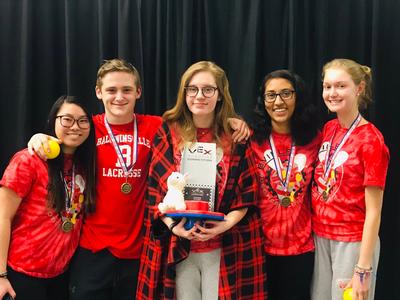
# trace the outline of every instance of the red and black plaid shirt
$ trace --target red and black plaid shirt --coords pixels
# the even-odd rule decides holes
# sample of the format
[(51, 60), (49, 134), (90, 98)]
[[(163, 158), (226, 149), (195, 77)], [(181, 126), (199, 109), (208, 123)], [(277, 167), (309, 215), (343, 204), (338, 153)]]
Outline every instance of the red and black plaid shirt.
[[(256, 206), (256, 194), (257, 188), (255, 170), (249, 149), (247, 144), (236, 145), (234, 152), (231, 156), (227, 185), (221, 202), (215, 210), (225, 214), (243, 207), (248, 207), (248, 211), (245, 217), (231, 229), (222, 234), (222, 246), (220, 268), (219, 299), (266, 299), (266, 279), (260, 218)], [(173, 150), (173, 140), (171, 136), (170, 128), (164, 123), (155, 136), (152, 157), (149, 173), (148, 190), (146, 199), (145, 226), (145, 232), (144, 243), (141, 258), (141, 265), (138, 280), (137, 299), (175, 299), (175, 265), (186, 258), (190, 251), (190, 241), (170, 234), (169, 230), (158, 217), (158, 210), (157, 206), (162, 200), (167, 191), (167, 179), (171, 172), (176, 171)]]

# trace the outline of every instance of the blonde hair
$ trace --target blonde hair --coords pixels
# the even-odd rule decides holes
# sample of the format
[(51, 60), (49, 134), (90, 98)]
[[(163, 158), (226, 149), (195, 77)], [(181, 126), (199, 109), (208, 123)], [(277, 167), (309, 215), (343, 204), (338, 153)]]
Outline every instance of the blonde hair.
[(97, 74), (96, 86), (100, 88), (102, 85), (102, 80), (105, 76), (107, 74), (111, 72), (125, 72), (133, 75), (135, 79), (135, 84), (137, 88), (141, 88), (141, 82), (139, 73), (135, 67), (131, 64), (123, 59), (122, 59), (117, 58), (109, 60), (105, 60), (99, 68)]
[(325, 74), (328, 69), (336, 68), (343, 69), (350, 75), (354, 83), (358, 86), (361, 82), (365, 82), (365, 86), (358, 98), (358, 103), (360, 108), (365, 109), (368, 104), (372, 102), (372, 72), (370, 67), (360, 64), (352, 60), (348, 59), (338, 58), (340, 59), (335, 59), (325, 64), (323, 68), (322, 75), (322, 79), (324, 78)]
[(214, 78), (218, 89), (219, 99), (215, 108), (215, 114), (213, 128), (213, 136), (217, 143), (225, 148), (221, 139), (223, 137), (231, 142), (231, 129), (226, 119), (233, 117), (237, 118), (238, 117), (234, 109), (232, 98), (229, 91), (229, 83), (225, 71), (213, 62), (207, 61), (199, 61), (188, 68), (182, 75), (175, 105), (172, 109), (166, 111), (163, 115), (164, 121), (174, 124), (182, 139), (179, 145), (181, 148), (185, 142), (196, 142), (196, 128), (193, 121), (192, 115), (186, 103), (186, 97), (185, 88), (190, 82), (194, 75), (200, 72), (210, 72)]

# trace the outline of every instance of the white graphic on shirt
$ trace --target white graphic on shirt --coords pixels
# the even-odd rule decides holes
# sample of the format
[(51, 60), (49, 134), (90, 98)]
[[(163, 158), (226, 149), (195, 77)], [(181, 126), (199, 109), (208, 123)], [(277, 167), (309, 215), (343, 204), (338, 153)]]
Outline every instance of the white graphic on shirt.
[[(115, 166), (114, 168), (107, 168), (103, 167), (101, 174), (103, 177), (122, 178), (128, 177), (129, 178), (136, 178), (141, 177), (142, 173), (142, 168), (133, 168), (127, 177), (125, 174), (118, 159), (116, 159)], [(132, 164), (132, 146), (127, 144), (122, 144), (124, 145), (119, 145), (123, 159), (128, 167)], [(142, 137), (138, 139), (138, 144), (146, 147), (150, 147), (150, 143), (148, 139)], [(107, 136), (98, 139), (97, 146), (111, 143)], [(131, 141), (131, 135), (120, 135), (116, 136), (116, 140)]]
[(317, 168), (322, 170), (318, 170), (321, 175), (316, 181), (317, 189), (320, 194), (326, 193), (325, 200), (328, 198), (328, 195), (331, 195), (332, 190), (338, 180), (337, 175), (337, 168), (343, 165), (347, 160), (349, 156), (347, 152), (343, 151), (344, 150), (339, 151), (334, 159), (333, 165), (331, 169), (325, 178), (323, 174), (325, 173), (324, 166), (326, 165), (325, 160), (328, 157), (326, 153), (330, 148), (330, 142), (327, 141), (322, 144), (318, 154), (318, 159), (320, 163), (319, 163)]
[[(118, 144), (123, 143), (132, 143), (133, 139), (133, 136), (129, 134), (121, 135), (123, 134), (119, 135), (118, 135), (115, 137)], [(111, 141), (108, 135), (97, 138), (96, 146), (99, 146), (111, 143)], [(150, 149), (151, 147), (151, 145), (150, 140), (144, 137), (138, 137), (138, 145), (142, 145)]]
[[(125, 162), (125, 164), (128, 168), (131, 166), (132, 162), (131, 157), (132, 159), (132, 147), (129, 145), (119, 145), (120, 150), (123, 158)], [(118, 159), (115, 165), (115, 166), (120, 168), (122, 167)]]

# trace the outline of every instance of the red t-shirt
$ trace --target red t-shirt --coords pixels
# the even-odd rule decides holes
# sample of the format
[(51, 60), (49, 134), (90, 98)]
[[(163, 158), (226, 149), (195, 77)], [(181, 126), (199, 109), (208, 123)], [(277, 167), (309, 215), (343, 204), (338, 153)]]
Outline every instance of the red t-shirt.
[[(81, 218), (77, 218), (74, 228), (69, 232), (63, 232), (61, 228), (62, 221), (59, 215), (52, 209), (48, 208), (47, 201), (47, 192), (48, 176), (47, 163), (36, 156), (31, 156), (26, 149), (15, 154), (5, 171), (0, 184), (12, 190), (22, 199), (12, 223), (11, 234), (7, 263), (14, 270), (31, 276), (43, 278), (52, 278), (64, 272), (75, 250), (78, 245), (81, 225)], [(80, 197), (84, 188), (82, 179), (79, 186), (75, 184), (74, 203)], [(71, 157), (68, 164), (65, 160), (65, 165), (72, 167)], [(76, 170), (76, 176), (81, 174)]]
[[(312, 189), (313, 225), (314, 232), (319, 236), (333, 240), (348, 242), (361, 241), (366, 212), (365, 201), (365, 186), (374, 186), (384, 189), (389, 158), (389, 152), (384, 142), (383, 136), (373, 124), (369, 123), (356, 127), (343, 146), (335, 156), (332, 170), (328, 172), (328, 176), (324, 176), (326, 153), (333, 135), (331, 154), (338, 145), (348, 130), (340, 126), (336, 118), (326, 124), (323, 131), (323, 141), (319, 151)], [(327, 197), (323, 197), (324, 190)]]
[[(97, 166), (96, 209), (95, 213), (86, 216), (83, 226), (80, 246), (95, 252), (107, 248), (116, 258), (139, 259), (142, 242), (142, 231), (144, 212), (144, 197), (147, 185), (147, 178), (152, 141), (161, 123), (161, 117), (136, 114), (138, 133), (138, 156), (132, 172), (127, 181), (132, 185), (132, 192), (124, 195), (121, 191), (121, 186), (125, 181), (125, 176), (119, 163), (117, 155), (106, 129), (104, 122), (104, 114), (93, 116), (95, 130), (97, 153)], [(131, 164), (133, 146), (133, 122), (122, 125), (110, 125), (121, 149), (124, 160)]]
[[(293, 166), (290, 176), (288, 187), (285, 192), (283, 186), (278, 176), (278, 173), (274, 164), (270, 159), (272, 157), (270, 144), (268, 140), (261, 144), (254, 141), (251, 142), (251, 147), (253, 151), (257, 168), (259, 191), (259, 204), (263, 225), (263, 230), (265, 238), (264, 250), (271, 255), (296, 255), (310, 251), (314, 249), (311, 226), (310, 191), (309, 187), (311, 182), (314, 162), (317, 156), (317, 152), (320, 145), (320, 135), (307, 145), (295, 147)], [(273, 139), (277, 153), (282, 166), (281, 169), (285, 173), (288, 165), (292, 139), (290, 135), (272, 133)], [(284, 197), (290, 197), (290, 203), (287, 207), (281, 203)]]

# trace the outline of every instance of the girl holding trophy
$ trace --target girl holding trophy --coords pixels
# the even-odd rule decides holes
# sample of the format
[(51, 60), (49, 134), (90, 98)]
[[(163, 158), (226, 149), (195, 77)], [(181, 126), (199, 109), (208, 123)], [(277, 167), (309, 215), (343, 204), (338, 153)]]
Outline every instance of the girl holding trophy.
[[(146, 230), (137, 293), (139, 299), (210, 299), (225, 298), (248, 299), (264, 299), (266, 278), (264, 268), (262, 249), (261, 226), (256, 207), (256, 193), (257, 189), (254, 166), (247, 143), (235, 145), (227, 119), (237, 117), (229, 91), (229, 84), (224, 71), (214, 63), (207, 61), (201, 61), (190, 66), (182, 76), (175, 106), (163, 114), (164, 123), (155, 138), (149, 174), (149, 183), (145, 221)], [(167, 193), (167, 179), (173, 171), (186, 172), (189, 180), (197, 173), (201, 174), (199, 180), (208, 183), (195, 188), (185, 189), (185, 198), (192, 198), (200, 192), (208, 201), (208, 207), (211, 212), (218, 212), (223, 214), (225, 220), (197, 222), (189, 229), (185, 228), (186, 218), (172, 219), (159, 211), (157, 207)], [(210, 161), (214, 163), (209, 172), (196, 172), (196, 163), (191, 162), (192, 170), (184, 167), (189, 163), (186, 157), (191, 154), (197, 155), (194, 161), (199, 160), (198, 168), (211, 157)], [(207, 145), (214, 145), (214, 150), (207, 150)]]

